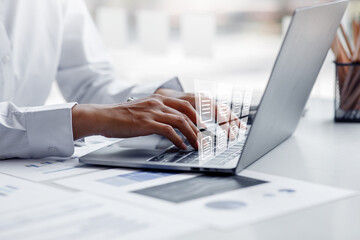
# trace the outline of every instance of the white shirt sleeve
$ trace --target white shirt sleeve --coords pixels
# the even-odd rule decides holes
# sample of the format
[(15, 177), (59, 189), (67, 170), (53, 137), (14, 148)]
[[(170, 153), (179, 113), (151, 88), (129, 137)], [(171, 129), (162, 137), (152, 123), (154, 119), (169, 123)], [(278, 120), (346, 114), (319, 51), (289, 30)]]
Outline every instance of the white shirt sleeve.
[(74, 151), (72, 125), (72, 120), (71, 109), (77, 103), (71, 103), (49, 106), (19, 108), (9, 102), (0, 102), (0, 159), (15, 158), (41, 158), (50, 156), (67, 157), (72, 155)]
[(116, 79), (113, 67), (110, 62), (91, 16), (89, 14), (85, 4), (82, 0), (75, 1), (71, 0), (65, 2), (64, 13), (64, 29), (61, 50), (61, 54), (57, 79), (60, 89), (67, 101), (75, 101), (81, 103), (116, 103), (125, 102), (127, 98), (132, 97), (141, 98), (153, 94), (159, 87), (168, 86), (173, 89), (182, 91), (181, 85), (178, 79), (174, 78), (166, 82), (161, 81), (138, 85), (132, 85), (120, 80)]

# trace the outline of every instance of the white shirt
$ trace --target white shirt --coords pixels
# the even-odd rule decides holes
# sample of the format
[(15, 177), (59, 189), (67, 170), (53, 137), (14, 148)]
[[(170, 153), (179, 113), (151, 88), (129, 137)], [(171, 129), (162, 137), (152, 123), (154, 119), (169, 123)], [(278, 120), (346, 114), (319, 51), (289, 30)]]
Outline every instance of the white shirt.
[[(131, 85), (115, 78), (113, 68), (109, 61), (94, 24), (82, 0), (0, 0), (0, 158), (39, 158), (49, 156), (69, 156), (74, 152), (71, 116), (71, 108), (77, 103), (122, 103), (129, 97), (144, 97), (153, 93), (159, 87), (173, 88), (182, 90), (177, 78), (164, 82), (151, 83), (139, 86)], [(62, 104), (54, 106), (43, 106), (49, 94), (53, 80), (56, 80), (62, 93), (67, 101), (72, 103)]]

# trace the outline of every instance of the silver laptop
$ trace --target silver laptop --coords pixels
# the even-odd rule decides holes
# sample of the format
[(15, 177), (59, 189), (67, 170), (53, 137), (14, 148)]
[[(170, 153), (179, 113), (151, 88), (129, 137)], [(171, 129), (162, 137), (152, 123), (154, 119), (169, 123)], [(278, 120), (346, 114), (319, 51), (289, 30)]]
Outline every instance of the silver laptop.
[(261, 100), (255, 117), (245, 137), (222, 153), (205, 162), (200, 161), (199, 152), (191, 149), (186, 151), (179, 150), (172, 146), (162, 150), (141, 149), (127, 148), (117, 143), (88, 154), (80, 158), (80, 162), (90, 164), (124, 167), (204, 172), (238, 173), (290, 137), (296, 128), (315, 81), (330, 47), (346, 8), (349, 1), (339, 1), (303, 8), (296, 9), (279, 53), (266, 88)]

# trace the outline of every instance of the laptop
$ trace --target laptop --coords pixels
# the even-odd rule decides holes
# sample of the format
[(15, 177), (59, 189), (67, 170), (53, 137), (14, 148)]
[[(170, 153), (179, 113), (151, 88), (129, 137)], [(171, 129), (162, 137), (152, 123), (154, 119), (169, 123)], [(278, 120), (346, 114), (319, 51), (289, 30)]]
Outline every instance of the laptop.
[[(297, 126), (316, 79), (327, 54), (347, 6), (349, 0), (342, 0), (314, 6), (296, 9), (294, 13), (289, 27), (277, 57), (265, 90), (252, 123), (245, 135), (225, 151), (215, 156), (210, 161), (201, 161), (200, 151), (194, 150), (180, 150), (173, 146), (160, 150), (126, 148), (117, 143), (107, 146), (80, 158), (80, 162), (88, 164), (147, 169), (154, 169), (205, 172), (215, 172), (236, 174), (257, 160), (283, 142), (292, 135)], [(204, 132), (204, 136), (212, 134)]]

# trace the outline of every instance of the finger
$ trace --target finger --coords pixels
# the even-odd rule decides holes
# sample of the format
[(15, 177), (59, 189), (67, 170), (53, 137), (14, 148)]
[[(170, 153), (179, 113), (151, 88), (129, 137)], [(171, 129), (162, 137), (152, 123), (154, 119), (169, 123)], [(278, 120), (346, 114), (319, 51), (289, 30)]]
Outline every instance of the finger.
[(237, 119), (234, 120), (236, 124), (238, 127), (239, 128), (240, 128), (241, 122), (239, 121), (241, 120), (237, 118)]
[(197, 148), (197, 135), (191, 127), (189, 123), (183, 116), (184, 115), (178, 115), (166, 113), (160, 114), (158, 119), (155, 118), (156, 121), (166, 124), (170, 125), (173, 127), (177, 128), (188, 140), (191, 145), (195, 148)]
[(187, 101), (174, 98), (165, 98), (163, 101), (165, 105), (166, 105), (177, 110), (182, 113), (188, 116), (191, 121), (196, 124), (197, 123), (197, 119), (200, 119), (199, 116), (196, 111), (191, 104)]
[(201, 131), (196, 127), (196, 126), (188, 117), (188, 116), (180, 112), (175, 109), (169, 107), (165, 107), (163, 110), (165, 113), (169, 113), (181, 116), (183, 116), (185, 119), (189, 124), (192, 129), (196, 135)]
[(222, 130), (226, 130), (228, 132), (230, 127), (230, 123), (229, 122), (225, 122), (227, 123), (219, 124), (219, 126)]
[[(219, 104), (217, 104), (215, 110), (217, 118), (217, 123), (221, 125), (222, 124), (226, 123), (235, 122), (235, 123), (239, 128), (240, 126), (240, 119), (232, 112), (230, 107), (228, 106), (219, 106)], [(225, 112), (227, 113), (222, 115), (217, 111), (220, 111), (219, 108), (222, 108), (222, 111)]]
[[(198, 135), (200, 132), (200, 131), (196, 126), (186, 115), (182, 114), (182, 115), (187, 122), (191, 128), (196, 137), (196, 141), (198, 136)], [(198, 145), (197, 147), (197, 142), (196, 145), (194, 146), (197, 150)]]
[(196, 108), (196, 98), (194, 93), (184, 93), (184, 94), (180, 99), (188, 101), (193, 107), (194, 108)]
[(219, 124), (232, 121), (237, 119), (237, 118), (233, 113), (231, 110), (230, 106), (224, 104), (218, 103), (216, 106), (215, 110), (217, 119), (216, 119)]
[(231, 120), (235, 120), (235, 121), (239, 120), (239, 118), (235, 113), (234, 115), (233, 111), (230, 111), (230, 118)]
[(229, 127), (229, 139), (232, 141), (236, 140), (238, 135), (239, 129), (235, 122), (230, 122)]
[(230, 116), (230, 120), (228, 121), (233, 122), (234, 122), (238, 128), (239, 126), (240, 128), (240, 120), (237, 116), (232, 113), (234, 112), (229, 113), (232, 114)]
[(167, 124), (162, 123), (158, 122), (153, 122), (151, 126), (153, 128), (154, 132), (155, 133), (163, 136), (169, 139), (174, 145), (180, 149), (186, 150), (187, 148), (181, 137), (176, 133), (173, 127)]
[(172, 114), (164, 113), (159, 120), (158, 118), (157, 121), (173, 126), (173, 127), (178, 129), (188, 140), (191, 145), (195, 148), (197, 148), (197, 132), (194, 132), (194, 130), (186, 119), (182, 114), (180, 115), (176, 115)]
[[(165, 106), (164, 100), (168, 98), (163, 96), (157, 94), (153, 95), (153, 97), (162, 103), (158, 105), (163, 112), (169, 113), (177, 115), (184, 117), (186, 121), (188, 121), (195, 134), (197, 134), (199, 131), (195, 124), (192, 122), (186, 114), (180, 112), (174, 108), (170, 107), (166, 105)], [(189, 103), (186, 101), (176, 99), (174, 99), (187, 104)]]

